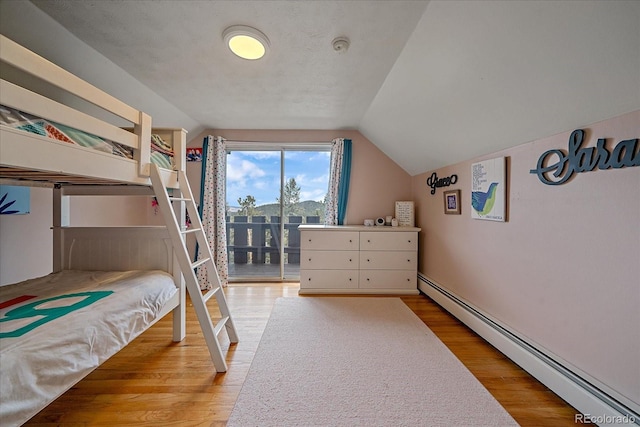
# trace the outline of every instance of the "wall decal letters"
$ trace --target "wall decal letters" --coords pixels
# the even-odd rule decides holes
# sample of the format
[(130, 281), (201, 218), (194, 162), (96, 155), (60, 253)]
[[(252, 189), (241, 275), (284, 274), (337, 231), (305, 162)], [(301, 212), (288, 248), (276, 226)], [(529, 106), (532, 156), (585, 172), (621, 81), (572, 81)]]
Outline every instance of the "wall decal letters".
[(531, 174), (536, 174), (541, 182), (548, 185), (559, 185), (565, 183), (576, 173), (588, 172), (597, 169), (604, 169), (640, 166), (640, 158), (638, 138), (620, 141), (610, 153), (606, 146), (606, 138), (598, 139), (595, 147), (582, 147), (585, 131), (579, 129), (573, 131), (569, 139), (567, 154), (559, 149), (548, 150), (539, 157), (536, 169), (529, 170)]
[(431, 195), (435, 194), (436, 188), (449, 186), (457, 183), (458, 177), (456, 174), (450, 175), (452, 176), (442, 178), (438, 178), (436, 172), (433, 172), (431, 176), (426, 181), (427, 185), (431, 188)]

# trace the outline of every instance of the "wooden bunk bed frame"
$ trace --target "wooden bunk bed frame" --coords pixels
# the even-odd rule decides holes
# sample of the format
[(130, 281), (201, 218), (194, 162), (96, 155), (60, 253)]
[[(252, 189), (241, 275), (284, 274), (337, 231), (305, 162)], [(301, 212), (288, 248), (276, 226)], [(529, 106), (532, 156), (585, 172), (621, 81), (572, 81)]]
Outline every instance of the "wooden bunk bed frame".
[[(68, 196), (83, 195), (154, 195), (159, 187), (180, 190), (179, 176), (186, 180), (186, 132), (182, 129), (152, 129), (150, 116), (126, 104), (0, 34), (0, 56), (2, 67), (32, 76), (108, 112), (110, 122), (85, 112), (4, 79), (0, 80), (0, 103), (5, 106), (118, 143), (133, 150), (133, 159), (125, 158), (0, 125), (0, 183), (53, 187), (53, 273), (68, 270), (162, 270), (172, 275), (178, 291), (161, 309), (151, 325), (168, 313), (173, 312), (173, 341), (181, 341), (185, 336), (185, 309), (186, 293), (184, 276), (168, 221), (166, 227), (70, 227), (68, 220)], [(151, 162), (151, 133), (159, 135), (173, 147), (174, 170), (156, 168)], [(174, 223), (185, 224), (185, 204), (181, 201), (174, 209)], [(51, 399), (30, 410), (29, 418), (57, 397)], [(28, 419), (10, 418), (2, 421), (23, 423)], [(110, 123), (114, 121), (127, 123), (122, 126)], [(156, 191), (150, 177), (153, 173)]]
[[(45, 137), (4, 126), (0, 126), (0, 177), (41, 182), (91, 184), (117, 184), (150, 185), (151, 145), (152, 126), (150, 116), (128, 105), (0, 34), (0, 56), (2, 63), (43, 81), (93, 105), (128, 123), (123, 128), (3, 79), (0, 82), (1, 103), (9, 107), (101, 137), (133, 149), (134, 159), (127, 159), (79, 146), (51, 140)], [(177, 170), (185, 170), (186, 159), (185, 140), (185, 131), (181, 129), (153, 129), (173, 143), (175, 171), (163, 170), (162, 177), (167, 188), (177, 188)], [(81, 156), (85, 162), (76, 161)]]

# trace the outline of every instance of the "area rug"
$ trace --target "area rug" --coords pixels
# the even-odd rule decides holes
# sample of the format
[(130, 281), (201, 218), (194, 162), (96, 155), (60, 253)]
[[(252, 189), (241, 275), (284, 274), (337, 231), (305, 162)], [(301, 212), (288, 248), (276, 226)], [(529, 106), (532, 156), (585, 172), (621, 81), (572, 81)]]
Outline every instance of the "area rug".
[(227, 426), (448, 426), (518, 426), (516, 422), (481, 384), (420, 319), (398, 298), (334, 297), (307, 297), (303, 298), (279, 298), (276, 302)]

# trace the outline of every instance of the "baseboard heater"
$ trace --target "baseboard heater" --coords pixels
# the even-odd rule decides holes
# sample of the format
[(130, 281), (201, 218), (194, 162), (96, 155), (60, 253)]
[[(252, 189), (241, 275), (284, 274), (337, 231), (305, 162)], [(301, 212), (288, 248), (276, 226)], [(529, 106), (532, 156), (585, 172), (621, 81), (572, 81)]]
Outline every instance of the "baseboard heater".
[(424, 293), (521, 367), (579, 411), (582, 415), (576, 418), (576, 423), (590, 421), (600, 425), (640, 425), (640, 414), (637, 408), (632, 410), (633, 402), (625, 403), (603, 390), (604, 386), (598, 386), (564, 362), (555, 358), (484, 313), (464, 300), (418, 272), (418, 288)]

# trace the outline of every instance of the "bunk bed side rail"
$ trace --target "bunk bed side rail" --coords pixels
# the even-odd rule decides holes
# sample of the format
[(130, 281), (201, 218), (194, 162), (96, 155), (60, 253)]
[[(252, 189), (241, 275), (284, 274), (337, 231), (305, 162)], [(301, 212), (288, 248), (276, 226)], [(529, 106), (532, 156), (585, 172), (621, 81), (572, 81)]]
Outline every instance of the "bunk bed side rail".
[(133, 135), (127, 135), (126, 131), (117, 126), (93, 117), (2, 79), (2, 102), (11, 107), (43, 118), (61, 123), (134, 148), (134, 158), (138, 164), (138, 172), (140, 176), (148, 177), (150, 173), (151, 151), (151, 116), (130, 106), (35, 53), (0, 34), (0, 60), (23, 72), (42, 80), (133, 124)]
[(0, 80), (0, 93), (2, 93), (2, 104), (14, 108), (27, 112), (36, 116), (45, 118), (52, 121), (62, 123), (68, 126), (93, 134), (99, 135), (107, 139), (139, 150), (139, 139), (136, 134), (103, 121), (36, 93), (4, 80)]
[(139, 111), (114, 97), (86, 82), (78, 77), (4, 36), (0, 34), (0, 53), (2, 61), (79, 97), (132, 123), (139, 124)]

